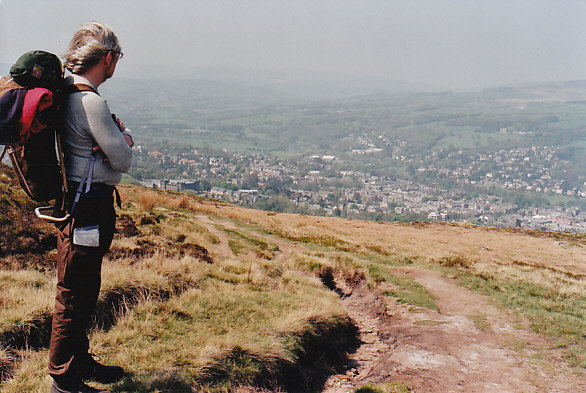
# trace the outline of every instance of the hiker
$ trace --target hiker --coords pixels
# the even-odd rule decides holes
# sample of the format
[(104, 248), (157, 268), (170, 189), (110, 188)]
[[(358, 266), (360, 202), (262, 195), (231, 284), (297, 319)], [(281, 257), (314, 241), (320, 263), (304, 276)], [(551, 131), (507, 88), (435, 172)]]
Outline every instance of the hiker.
[(64, 90), (66, 94), (63, 103), (61, 124), (65, 165), (68, 187), (66, 205), (72, 219), (58, 227), (57, 270), (58, 278), (55, 307), (53, 315), (48, 371), (54, 381), (51, 388), (51, 393), (78, 392), (99, 392), (83, 382), (89, 380), (109, 383), (120, 379), (124, 373), (122, 367), (101, 365), (89, 351), (88, 329), (96, 306), (101, 283), (101, 266), (103, 257), (110, 247), (115, 227), (114, 197), (120, 202), (115, 187), (120, 181), (123, 173), (130, 169), (133, 143), (129, 133), (118, 119), (114, 119), (105, 100), (99, 94), (98, 89), (101, 84), (113, 76), (118, 61), (123, 55), (117, 37), (109, 26), (91, 21), (77, 30), (64, 57), (64, 66), (73, 75), (66, 77)]

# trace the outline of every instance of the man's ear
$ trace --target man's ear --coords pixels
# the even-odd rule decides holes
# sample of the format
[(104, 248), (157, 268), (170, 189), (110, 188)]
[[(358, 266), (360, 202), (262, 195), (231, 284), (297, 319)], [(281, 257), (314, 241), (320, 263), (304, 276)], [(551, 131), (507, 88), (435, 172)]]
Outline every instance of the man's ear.
[(109, 67), (112, 63), (113, 59), (113, 56), (112, 51), (108, 51), (104, 56), (105, 60), (105, 65)]

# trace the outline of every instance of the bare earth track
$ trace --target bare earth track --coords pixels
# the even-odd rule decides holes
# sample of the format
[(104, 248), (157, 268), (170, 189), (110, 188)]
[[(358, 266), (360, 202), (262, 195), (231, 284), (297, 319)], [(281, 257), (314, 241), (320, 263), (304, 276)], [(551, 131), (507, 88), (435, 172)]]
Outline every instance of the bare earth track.
[[(391, 380), (402, 382), (414, 392), (442, 393), (451, 392), (586, 392), (586, 381), (563, 363), (548, 339), (530, 331), (526, 324), (494, 305), (485, 297), (458, 286), (453, 280), (427, 270), (411, 268), (397, 268), (426, 287), (436, 298), (440, 312), (421, 309), (417, 312), (410, 312), (407, 306), (399, 305), (385, 309), (382, 297), (362, 286), (355, 289), (350, 296), (341, 301), (359, 326), (363, 344), (351, 357), (354, 364), (345, 374), (332, 376), (326, 383), (325, 393), (351, 392), (367, 383), (379, 383)], [(472, 321), (477, 314), (485, 317), (485, 324), (479, 327)]]

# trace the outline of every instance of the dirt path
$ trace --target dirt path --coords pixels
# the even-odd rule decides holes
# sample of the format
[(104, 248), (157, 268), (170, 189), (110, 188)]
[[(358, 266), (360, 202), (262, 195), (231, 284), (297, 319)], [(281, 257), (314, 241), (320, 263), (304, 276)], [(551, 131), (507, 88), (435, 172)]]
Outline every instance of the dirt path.
[(364, 343), (351, 357), (355, 365), (344, 374), (331, 377), (326, 384), (325, 393), (351, 392), (364, 384), (394, 381), (402, 382), (416, 392), (436, 393), (457, 392), (573, 392), (586, 392), (586, 381), (565, 365), (547, 338), (533, 333), (524, 323), (492, 304), (487, 298), (460, 287), (452, 280), (432, 271), (410, 268), (398, 268), (396, 272), (408, 275), (423, 285), (437, 297), (436, 303), (441, 312), (426, 310), (417, 313), (409, 312), (408, 307), (397, 305), (384, 310), (384, 299), (364, 287), (357, 287), (350, 296), (341, 301), (360, 327), (361, 338)]

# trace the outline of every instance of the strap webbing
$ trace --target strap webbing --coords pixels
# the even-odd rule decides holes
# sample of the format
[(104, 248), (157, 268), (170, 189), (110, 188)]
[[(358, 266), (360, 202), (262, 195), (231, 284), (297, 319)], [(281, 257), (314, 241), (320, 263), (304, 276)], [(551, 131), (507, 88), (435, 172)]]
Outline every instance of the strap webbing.
[(96, 152), (92, 151), (88, 160), (88, 162), (85, 168), (84, 173), (76, 191), (76, 194), (72, 205), (70, 215), (74, 216), (75, 209), (78, 203), (83, 192), (84, 184), (86, 188), (85, 193), (89, 192), (91, 185), (92, 178), (93, 174), (93, 170), (95, 159), (95, 153)]
[(66, 94), (72, 94), (76, 92), (86, 92), (90, 91), (98, 95), (100, 95), (99, 94), (96, 89), (95, 89), (91, 86), (87, 84), (83, 84), (79, 84), (67, 85), (64, 90)]
[(16, 151), (12, 146), (8, 146), (8, 154), (10, 158), (12, 165), (14, 171), (18, 178), (22, 188), (29, 197), (34, 200), (35, 199), (28, 183), (20, 165), (17, 158)]

